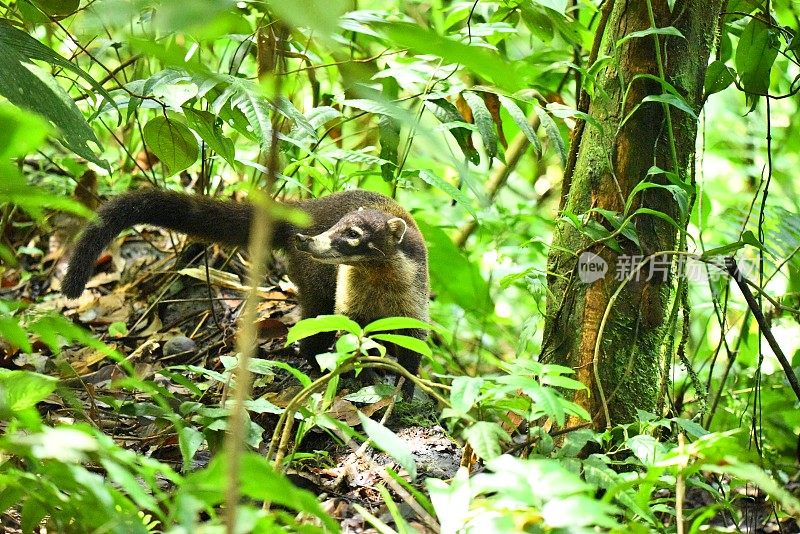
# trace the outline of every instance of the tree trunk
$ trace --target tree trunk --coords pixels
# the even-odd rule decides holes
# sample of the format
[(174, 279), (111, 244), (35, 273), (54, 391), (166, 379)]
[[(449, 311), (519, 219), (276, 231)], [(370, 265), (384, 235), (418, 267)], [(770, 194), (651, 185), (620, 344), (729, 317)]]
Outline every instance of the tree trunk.
[[(644, 213), (633, 218), (640, 246), (620, 235), (615, 239), (622, 251), (616, 251), (560, 218), (548, 260), (549, 290), (542, 360), (572, 367), (590, 392), (580, 392), (575, 399), (589, 411), (597, 428), (636, 420), (637, 409), (655, 412), (663, 358), (672, 356), (664, 350), (670, 304), (675, 293), (675, 268), (664, 264), (677, 256), (661, 256), (644, 264), (637, 277), (629, 267), (657, 252), (676, 249), (678, 232), (666, 220)], [(622, 213), (632, 190), (642, 181), (669, 183), (663, 174), (647, 176), (652, 165), (677, 174), (680, 180), (693, 186), (693, 161), (698, 119), (686, 112), (659, 102), (643, 102), (644, 97), (669, 93), (656, 78), (661, 78), (654, 34), (631, 38), (617, 46), (620, 38), (651, 27), (647, 0), (607, 0), (594, 46), (595, 56), (612, 58), (597, 74), (590, 105), (585, 94), (580, 106), (592, 119), (574, 128), (570, 164), (565, 175), (560, 214), (583, 216), (613, 231), (613, 226), (594, 209)], [(722, 0), (678, 0), (671, 12), (665, 0), (652, 0), (655, 28), (676, 27), (684, 37), (658, 35), (663, 75), (697, 114), (702, 107), (705, 71), (716, 36)], [(629, 214), (640, 207), (662, 212), (685, 227), (672, 194), (664, 189), (652, 188), (636, 193)], [(601, 272), (588, 270), (592, 264), (601, 269), (604, 261), (608, 270), (594, 282), (586, 283)], [(617, 279), (629, 274), (627, 283)]]

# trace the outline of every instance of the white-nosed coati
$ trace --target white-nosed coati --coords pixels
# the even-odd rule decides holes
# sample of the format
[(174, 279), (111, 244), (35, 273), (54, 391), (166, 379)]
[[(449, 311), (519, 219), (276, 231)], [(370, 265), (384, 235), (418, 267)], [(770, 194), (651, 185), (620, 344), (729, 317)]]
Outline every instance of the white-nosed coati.
[[(296, 284), (303, 318), (340, 312), (362, 325), (383, 317), (402, 316), (428, 321), (428, 275), (427, 252), (423, 238), (411, 215), (392, 199), (373, 192), (354, 190), (287, 204), (310, 215), (311, 224), (303, 230), (281, 219), (273, 222), (272, 246), (286, 251), (290, 279)], [(89, 225), (76, 243), (62, 286), (65, 295), (74, 299), (81, 294), (94, 269), (96, 259), (105, 247), (123, 230), (137, 224), (147, 224), (174, 230), (207, 241), (246, 247), (255, 207), (249, 203), (240, 203), (153, 189), (146, 189), (125, 194), (106, 203), (99, 209), (97, 220)], [(334, 334), (320, 334), (300, 341), (301, 354), (314, 364), (316, 355), (330, 349)], [(420, 358), (418, 354), (395, 346), (393, 350), (400, 364), (410, 372), (416, 374)], [(426, 334), (424, 330), (404, 330), (404, 334), (424, 339)]]

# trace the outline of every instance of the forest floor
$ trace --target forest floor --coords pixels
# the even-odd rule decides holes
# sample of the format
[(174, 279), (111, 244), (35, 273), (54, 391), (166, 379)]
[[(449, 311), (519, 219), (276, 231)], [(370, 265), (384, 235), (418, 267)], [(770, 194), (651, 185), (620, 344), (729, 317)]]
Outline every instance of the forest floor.
[[(67, 263), (63, 235), (28, 235), (20, 245), (20, 266), (5, 273), (1, 283), (4, 297), (27, 303), (31, 314), (54, 312), (64, 315), (119, 352), (133, 368), (137, 379), (154, 381), (186, 425), (193, 425), (207, 439), (194, 456), (195, 467), (203, 467), (222, 442), (222, 413), (235, 354), (236, 321), (247, 289), (241, 283), (247, 270), (247, 260), (237, 252), (196, 244), (184, 245), (182, 239), (165, 231), (144, 229), (120, 238), (98, 259), (95, 274), (79, 299), (69, 300), (58, 291)], [(181, 469), (182, 459), (178, 434), (148, 393), (118, 383), (126, 374), (120, 365), (95, 348), (65, 345), (56, 357), (43, 342), (34, 342), (35, 351), (29, 355), (0, 340), (0, 367), (31, 370), (60, 378), (63, 388), (39, 407), (46, 419), (58, 423), (87, 422), (100, 429), (124, 447)], [(324, 507), (347, 528), (359, 530), (367, 526), (352, 505), (356, 503), (391, 525), (392, 521), (376, 482), (388, 484), (401, 513), (414, 521), (416, 502), (388, 473), (393, 470), (407, 476), (387, 455), (316, 427), (306, 433), (301, 443), (292, 444), (291, 480), (323, 498)], [(257, 359), (250, 368), (254, 371), (249, 445), (266, 454), (279, 413), (303, 386), (291, 373), (265, 363), (265, 359), (282, 362), (311, 375), (311, 366), (290, 347), (284, 347), (287, 331), (300, 317), (294, 286), (282, 275), (283, 267), (279, 258), (271, 263), (267, 280), (259, 290)], [(358, 412), (384, 419), (414, 454), (418, 471), (417, 486), (427, 477), (451, 478), (459, 467), (462, 451), (437, 424), (433, 403), (424, 399), (396, 403), (392, 384), (378, 384), (370, 388), (360, 380), (343, 380), (327, 415), (356, 428), (359, 424)], [(422, 531), (429, 530), (425, 525), (412, 523)]]

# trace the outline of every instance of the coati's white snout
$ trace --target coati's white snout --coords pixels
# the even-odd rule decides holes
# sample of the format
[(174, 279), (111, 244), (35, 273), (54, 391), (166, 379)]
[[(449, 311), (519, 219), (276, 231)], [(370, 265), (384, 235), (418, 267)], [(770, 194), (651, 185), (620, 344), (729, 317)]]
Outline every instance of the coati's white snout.
[(315, 256), (327, 254), (331, 251), (331, 244), (330, 231), (314, 236), (310, 236), (299, 233), (296, 234), (298, 250), (309, 253)]

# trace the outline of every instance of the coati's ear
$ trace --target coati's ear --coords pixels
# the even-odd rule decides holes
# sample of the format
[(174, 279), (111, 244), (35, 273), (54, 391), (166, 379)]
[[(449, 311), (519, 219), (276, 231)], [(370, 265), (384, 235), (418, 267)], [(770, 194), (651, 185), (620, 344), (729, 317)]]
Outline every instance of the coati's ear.
[(404, 237), (407, 230), (407, 224), (402, 218), (395, 217), (387, 221), (387, 225), (391, 233), (395, 239), (397, 244), (401, 243)]

